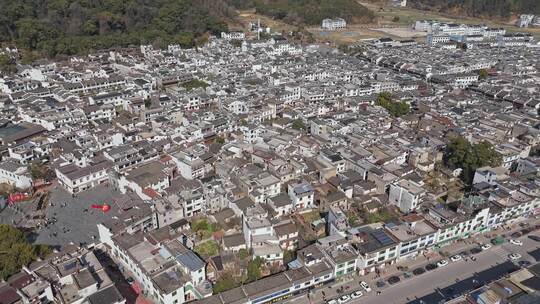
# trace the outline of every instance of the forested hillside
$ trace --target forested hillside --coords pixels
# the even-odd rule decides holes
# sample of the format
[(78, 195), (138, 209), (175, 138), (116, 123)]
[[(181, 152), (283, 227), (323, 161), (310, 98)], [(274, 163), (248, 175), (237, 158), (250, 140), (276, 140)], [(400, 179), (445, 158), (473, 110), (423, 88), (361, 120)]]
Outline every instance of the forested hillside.
[(237, 18), (236, 8), (256, 9), (257, 12), (295, 24), (320, 24), (321, 20), (328, 17), (342, 17), (348, 20), (371, 21), (374, 17), (373, 13), (353, 0), (1, 0), (0, 5), (0, 42), (3, 46), (12, 44), (23, 50), (23, 61), (29, 61), (38, 56), (45, 55), (50, 57), (60, 54), (71, 55), (92, 50), (152, 43), (164, 46), (171, 43), (177, 43), (185, 47), (190, 47), (205, 41), (205, 33), (217, 34), (227, 30), (227, 23)]
[(410, 6), (421, 9), (435, 10), (444, 13), (458, 15), (463, 15), (473, 17), (491, 17), (507, 19), (513, 14), (518, 14), (522, 13), (529, 14), (540, 14), (540, 0), (409, 0), (408, 2)]
[(323, 19), (327, 18), (340, 17), (350, 21), (368, 22), (373, 21), (375, 15), (371, 11), (354, 0), (243, 0), (231, 0), (232, 2), (243, 3), (243, 7), (250, 6), (255, 8), (258, 13), (274, 17), (274, 18), (281, 19), (288, 23), (297, 24), (316, 25), (320, 24)]
[(30, 50), (37, 50), (50, 56), (58, 54), (75, 54), (88, 49), (101, 49), (116, 46), (153, 42), (169, 43), (173, 42), (188, 46), (194, 45), (202, 33), (209, 32), (216, 33), (227, 29), (226, 21), (235, 17), (235, 10), (223, 0), (56, 0), (2, 0), (0, 4), (0, 43), (15, 43), (18, 47)]

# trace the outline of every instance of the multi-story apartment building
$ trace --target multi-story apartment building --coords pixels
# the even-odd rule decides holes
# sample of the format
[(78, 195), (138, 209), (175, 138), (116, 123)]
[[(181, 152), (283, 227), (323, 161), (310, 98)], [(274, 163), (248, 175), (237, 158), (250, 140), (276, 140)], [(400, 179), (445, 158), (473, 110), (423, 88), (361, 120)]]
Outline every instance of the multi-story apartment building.
[(295, 210), (301, 210), (313, 208), (315, 207), (314, 200), (314, 194), (315, 192), (312, 186), (308, 183), (304, 181), (296, 184), (288, 184), (288, 191), (289, 197)]
[(408, 180), (400, 180), (390, 185), (389, 200), (390, 203), (395, 205), (403, 212), (407, 213), (415, 210), (419, 204), (422, 198), (425, 194), (425, 190), (418, 184), (412, 181)]
[(347, 24), (345, 20), (342, 18), (335, 18), (331, 19), (327, 18), (322, 21), (322, 29), (330, 30), (334, 30), (341, 29), (345, 28)]

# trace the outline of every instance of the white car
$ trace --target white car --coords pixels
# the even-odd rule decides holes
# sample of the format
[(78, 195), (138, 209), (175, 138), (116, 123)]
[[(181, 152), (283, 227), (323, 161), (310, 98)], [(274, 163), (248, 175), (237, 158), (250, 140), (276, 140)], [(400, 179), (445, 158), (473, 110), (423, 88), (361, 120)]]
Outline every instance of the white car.
[(350, 294), (351, 299), (356, 299), (364, 295), (363, 294), (360, 290), (358, 290)]
[(521, 255), (517, 253), (511, 253), (513, 254), (509, 254), (508, 257), (512, 260), (516, 260), (521, 258)]
[(371, 290), (370, 286), (366, 283), (366, 282), (362, 281), (361, 280), (360, 285), (366, 292), (370, 292)]
[(510, 242), (511, 243), (515, 245), (522, 246), (523, 244), (524, 243), (520, 240), (516, 239), (511, 239)]
[(459, 255), (455, 255), (450, 258), (452, 262), (456, 262), (462, 260), (462, 256), (458, 254)]
[(448, 265), (450, 263), (446, 260), (442, 260), (438, 262), (437, 265), (439, 267), (443, 267)]
[(327, 304), (339, 304), (338, 300), (334, 299), (333, 299), (329, 301), (328, 300)]
[(345, 295), (341, 297), (340, 297), (338, 301), (339, 303), (340, 304), (346, 303), (347, 302), (351, 300), (351, 297), (349, 295)]
[(482, 250), (487, 250), (491, 248), (492, 246), (489, 244), (483, 244), (481, 247)]

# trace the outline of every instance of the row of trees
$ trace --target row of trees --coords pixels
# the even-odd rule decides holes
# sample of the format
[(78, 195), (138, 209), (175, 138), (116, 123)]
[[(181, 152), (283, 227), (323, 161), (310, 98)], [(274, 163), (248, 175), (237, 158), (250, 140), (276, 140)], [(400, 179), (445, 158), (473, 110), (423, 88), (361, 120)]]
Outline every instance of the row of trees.
[(512, 13), (536, 14), (540, 14), (540, 1), (536, 0), (410, 0), (409, 4), (414, 7), (424, 9), (431, 9), (443, 12), (456, 12), (461, 15), (465, 15), (473, 17), (492, 17), (509, 18)]
[(29, 264), (38, 258), (42, 258), (46, 255), (50, 253), (50, 247), (43, 245), (33, 245), (28, 242), (23, 232), (10, 225), (0, 224), (0, 278), (5, 280), (11, 275), (20, 271), (22, 267)]

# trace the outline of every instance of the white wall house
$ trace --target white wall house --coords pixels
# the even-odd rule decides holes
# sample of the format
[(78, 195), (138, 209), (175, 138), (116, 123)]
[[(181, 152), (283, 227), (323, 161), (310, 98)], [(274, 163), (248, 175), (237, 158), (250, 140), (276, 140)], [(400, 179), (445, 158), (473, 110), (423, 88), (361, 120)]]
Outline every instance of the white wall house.
[(204, 169), (204, 162), (197, 156), (192, 154), (181, 152), (171, 154), (171, 159), (175, 162), (180, 173), (184, 178), (189, 179), (195, 179), (204, 177), (205, 172)]
[(245, 39), (245, 33), (243, 32), (233, 32), (225, 33), (227, 32), (223, 32), (221, 33), (221, 37), (222, 39), (231, 40), (241, 40)]
[(73, 194), (78, 193), (96, 186), (107, 181), (108, 179), (108, 170), (113, 164), (109, 161), (104, 159), (91, 163), (86, 166), (82, 167), (70, 163), (63, 165), (55, 169), (56, 175), (61, 185), (69, 192)]
[(315, 207), (314, 202), (314, 194), (315, 192), (313, 188), (308, 182), (303, 182), (296, 184), (288, 184), (288, 193), (290, 198), (292, 202), (293, 209), (298, 210), (310, 209)]
[(328, 18), (323, 20), (322, 23), (322, 29), (329, 30), (336, 30), (346, 28), (347, 24), (345, 20), (342, 18), (338, 18), (340, 17), (331, 19)]
[(401, 211), (406, 212), (410, 212), (416, 209), (416, 208), (420, 202), (421, 198), (425, 193), (425, 190), (419, 185), (412, 181), (408, 180), (401, 180), (397, 182), (390, 185), (389, 202), (397, 206)]
[(22, 165), (19, 163), (9, 160), (0, 163), (0, 183), (6, 183), (20, 189), (25, 189), (31, 187), (33, 183), (30, 174), (28, 173), (26, 165)]

